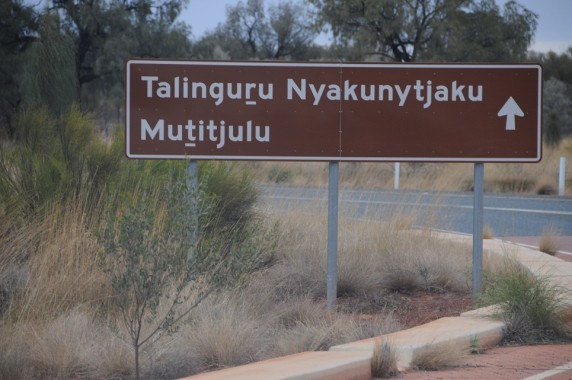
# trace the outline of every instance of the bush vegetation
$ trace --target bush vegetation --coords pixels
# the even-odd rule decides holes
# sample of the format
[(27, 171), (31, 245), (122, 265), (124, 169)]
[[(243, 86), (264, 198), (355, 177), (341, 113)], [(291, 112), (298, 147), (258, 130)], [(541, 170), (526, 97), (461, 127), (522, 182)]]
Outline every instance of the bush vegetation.
[(557, 237), (561, 235), (557, 229), (552, 226), (549, 226), (543, 230), (540, 240), (538, 244), (540, 251), (548, 254), (554, 256), (558, 252), (559, 248), (557, 241)]
[(481, 305), (489, 305), (498, 304), (500, 308), (499, 316), (505, 321), (506, 325), (504, 340), (509, 343), (530, 344), (565, 339), (570, 333), (562, 316), (559, 312), (561, 304), (559, 296), (559, 289), (549, 283), (546, 278), (535, 276), (513, 259), (509, 258), (498, 268), (492, 273), (488, 273), (485, 279), (485, 286), (480, 301)]
[[(460, 245), (444, 244), (431, 236), (407, 233), (408, 218), (397, 218), (388, 225), (345, 220), (340, 249), (339, 295), (372, 298), (380, 305), (376, 318), (364, 320), (357, 309), (334, 315), (324, 305), (325, 271), (323, 261), (325, 227), (314, 214), (292, 214), (278, 223), (256, 211), (257, 192), (254, 182), (307, 184), (326, 183), (325, 165), (281, 163), (232, 164), (203, 162), (198, 169), (199, 188), (191, 188), (186, 162), (123, 160), (122, 114), (124, 61), (130, 57), (182, 57), (259, 59), (322, 58), (370, 59), (370, 42), (403, 61), (390, 36), (355, 35), (325, 1), (316, 1), (316, 13), (285, 3), (268, 11), (261, 0), (230, 7), (226, 22), (198, 42), (189, 40), (190, 27), (176, 21), (186, 1), (174, 0), (153, 6), (144, 1), (138, 7), (127, 7), (119, 0), (77, 3), (53, 2), (54, 8), (42, 8), (16, 0), (9, 0), (0, 10), (3, 32), (0, 78), (0, 361), (0, 379), (79, 379), (170, 378), (303, 350), (322, 350), (338, 343), (383, 334), (400, 328), (384, 298), (385, 292), (419, 290), (468, 292), (469, 248)], [(454, 47), (465, 47), (465, 25), (478, 25), (481, 17), (494, 17), (505, 31), (520, 30), (509, 38), (494, 38), (495, 49), (469, 48), (473, 60), (505, 60), (498, 52), (513, 51), (512, 58), (523, 59), (536, 25), (534, 14), (509, 4), (501, 17), (500, 8), (470, 9), (468, 23), (459, 22), (456, 6), (438, 17), (453, 21)], [(489, 190), (551, 192), (554, 188), (554, 158), (571, 153), (570, 140), (550, 132), (550, 147), (541, 166), (491, 165)], [(471, 180), (469, 165), (404, 164), (403, 189), (469, 190)], [(387, 186), (394, 175), (390, 164), (342, 164), (342, 183), (363, 186)], [(341, 32), (340, 43), (355, 38), (366, 44), (355, 48), (338, 44), (328, 48), (314, 45), (312, 22), (326, 22)], [(569, 61), (567, 56), (540, 56), (555, 78), (570, 81), (555, 69)], [(457, 57), (455, 50), (428, 51), (424, 48), (405, 59)], [(564, 82), (550, 82), (554, 99), (568, 99)], [(260, 27), (251, 33), (243, 29), (244, 20), (256, 16)], [(568, 130), (549, 117), (550, 130)], [(306, 15), (305, 22), (292, 28), (299, 15)], [(285, 47), (279, 38), (296, 35)], [(552, 111), (563, 115), (551, 100)], [(406, 14), (415, 10), (405, 5)]]
[[(150, 162), (132, 162), (121, 159), (121, 135), (108, 142), (97, 134), (93, 120), (73, 106), (58, 116), (44, 108), (30, 109), (20, 115), (15, 141), (4, 144), (0, 156), (0, 308), (2, 339), (18, 349), (18, 353), (8, 348), (0, 359), (6, 371), (0, 377), (16, 378), (107, 377), (135, 375), (139, 379), (139, 368), (149, 372), (148, 359), (140, 366), (139, 351), (146, 353), (165, 335), (172, 334), (200, 301), (216, 288), (231, 287), (248, 273), (265, 265), (275, 246), (272, 228), (266, 228), (252, 209), (258, 193), (248, 176), (224, 163), (199, 165), (199, 181), (202, 185), (192, 195), (187, 184), (190, 179), (184, 163)], [(97, 351), (100, 343), (105, 348), (113, 335), (118, 350), (134, 355), (135, 366), (100, 363), (81, 357), (85, 350), (76, 349), (82, 343)], [(74, 344), (66, 339), (46, 341), (70, 318), (84, 326), (67, 332)], [(99, 331), (102, 338), (88, 345), (82, 334), (87, 330)], [(35, 352), (53, 343), (56, 350), (61, 350), (61, 357)], [(26, 370), (13, 376), (5, 374), (25, 363)], [(105, 359), (126, 358), (122, 354)], [(100, 374), (103, 368), (109, 368), (110, 373)]]
[[(336, 314), (329, 313), (325, 304), (324, 238), (323, 214), (290, 213), (276, 218), (255, 207), (256, 193), (247, 175), (240, 172), (240, 166), (219, 163), (200, 166), (200, 178), (198, 218), (191, 216), (185, 163), (121, 161), (101, 187), (99, 198), (83, 191), (62, 197), (58, 192), (33, 212), (4, 207), (3, 213), (15, 212), (21, 223), (4, 217), (0, 226), (2, 317), (0, 326), (3, 378), (124, 378), (135, 376), (138, 367), (142, 377), (169, 378), (307, 350), (325, 350), (336, 344), (381, 335), (401, 328), (393, 316), (394, 305), (382, 301), (384, 292), (403, 289), (449, 290), (467, 292), (469, 288), (461, 273), (469, 273), (469, 247), (441, 244), (434, 237), (408, 234), (403, 216), (390, 225), (344, 220), (340, 242), (340, 297), (368, 295), (379, 300), (376, 318), (361, 319), (359, 307)], [(399, 267), (412, 279), (406, 288), (388, 274)], [(198, 241), (191, 244), (182, 239), (197, 232)], [(132, 365), (135, 352), (139, 351), (139, 365)], [(441, 254), (442, 264), (428, 257)], [(187, 260), (189, 251), (194, 259), (191, 266)], [(69, 326), (64, 335), (61, 331), (63, 325)], [(145, 308), (136, 302), (147, 300)], [(208, 292), (210, 297), (197, 303)], [(227, 187), (235, 189), (228, 196)]]
[[(364, 305), (344, 303), (339, 314), (328, 313), (325, 303), (325, 269), (326, 227), (322, 208), (277, 215), (257, 205), (255, 181), (243, 164), (201, 163), (198, 172), (199, 188), (190, 189), (186, 162), (128, 161), (121, 158), (121, 134), (106, 142), (94, 130), (96, 125), (89, 116), (72, 107), (55, 118), (45, 109), (30, 110), (19, 117), (25, 132), (1, 151), (0, 184), (3, 190), (0, 197), (0, 346), (1, 378), (122, 378), (133, 377), (169, 378), (307, 350), (325, 350), (336, 344), (381, 335), (401, 328), (392, 313), (399, 305), (385, 297), (388, 293), (417, 291), (469, 293), (471, 247), (440, 240), (429, 232), (410, 232), (416, 216), (400, 214), (387, 224), (341, 219), (338, 266), (338, 297), (355, 297), (373, 302), (377, 317), (367, 319), (359, 318)], [(545, 336), (561, 334), (552, 324)], [(46, 137), (40, 125), (51, 131)], [(550, 304), (538, 308), (550, 311)]]

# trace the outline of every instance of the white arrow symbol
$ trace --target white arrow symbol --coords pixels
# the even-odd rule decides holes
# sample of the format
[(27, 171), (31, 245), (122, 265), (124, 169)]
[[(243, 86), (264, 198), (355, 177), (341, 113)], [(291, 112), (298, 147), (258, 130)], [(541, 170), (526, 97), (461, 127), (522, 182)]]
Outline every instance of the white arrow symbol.
[(506, 123), (506, 130), (515, 130), (515, 116), (523, 117), (524, 113), (513, 98), (514, 97), (510, 97), (503, 106), (498, 113), (499, 117), (507, 116)]

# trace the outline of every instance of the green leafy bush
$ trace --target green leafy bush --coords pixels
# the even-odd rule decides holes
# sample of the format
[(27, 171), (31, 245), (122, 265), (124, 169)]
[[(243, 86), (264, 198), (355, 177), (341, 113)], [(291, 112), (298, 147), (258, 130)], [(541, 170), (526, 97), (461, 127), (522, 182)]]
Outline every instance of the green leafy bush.
[(97, 199), (102, 193), (109, 178), (118, 170), (121, 152), (116, 144), (110, 145), (105, 142), (95, 133), (96, 127), (95, 122), (76, 107), (72, 107), (69, 111), (58, 117), (53, 117), (46, 108), (30, 109), (20, 114), (17, 124), (15, 141), (5, 144), (0, 154), (0, 211), (12, 211), (21, 216), (28, 216), (41, 209), (49, 202), (74, 196), (88, 195), (91, 200)]
[(507, 260), (499, 271), (486, 275), (485, 287), (480, 300), (480, 304), (487, 305), (499, 304), (500, 310), (500, 315), (506, 323), (505, 340), (509, 342), (522, 343), (535, 343), (564, 338), (567, 334), (566, 328), (561, 317), (558, 312), (560, 304), (558, 296), (558, 289), (549, 283), (546, 278), (536, 277), (514, 260)]
[(207, 196), (211, 198), (212, 206), (206, 216), (208, 223), (201, 223), (211, 229), (221, 229), (236, 228), (241, 229), (249, 224), (254, 215), (253, 211), (253, 207), (257, 199), (258, 192), (248, 172), (238, 169), (235, 165), (224, 162), (205, 162), (199, 168), (199, 179)]

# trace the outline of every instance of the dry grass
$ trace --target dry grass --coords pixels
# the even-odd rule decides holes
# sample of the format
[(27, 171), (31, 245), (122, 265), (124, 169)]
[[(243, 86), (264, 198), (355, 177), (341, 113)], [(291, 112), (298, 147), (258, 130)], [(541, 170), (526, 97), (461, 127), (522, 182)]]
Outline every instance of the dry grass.
[(260, 289), (255, 289), (255, 293), (248, 293), (245, 288), (238, 290), (233, 290), (214, 295), (203, 302), (192, 315), (189, 324), (183, 326), (180, 336), (185, 346), (190, 348), (190, 359), (197, 368), (204, 369), (220, 368), (238, 365), (262, 359), (266, 357), (272, 331), (270, 327), (273, 319), (269, 312), (272, 304), (267, 297), (261, 297)]
[(6, 254), (12, 258), (10, 263), (2, 263), (0, 273), (9, 277), (11, 286), (6, 289), (10, 302), (6, 312), (8, 319), (14, 321), (44, 320), (56, 317), (78, 305), (90, 304), (95, 308), (104, 307), (111, 295), (105, 276), (97, 264), (99, 247), (95, 237), (91, 234), (85, 218), (85, 205), (78, 203), (72, 203), (67, 207), (57, 206), (46, 214), (5, 236), (0, 243), (0, 249), (7, 250)]
[(282, 302), (269, 302), (269, 298), (261, 298), (262, 288), (250, 285), (246, 288), (225, 292), (207, 300), (200, 306), (188, 325), (182, 327), (177, 345), (187, 351), (185, 360), (190, 360), (198, 371), (228, 367), (273, 357), (287, 355), (305, 351), (326, 350), (335, 345), (397, 331), (400, 327), (390, 313), (367, 320), (363, 320), (329, 312), (324, 303), (308, 297), (299, 297)]
[(372, 376), (378, 378), (385, 378), (397, 375), (398, 371), (397, 364), (397, 355), (395, 350), (392, 346), (391, 343), (380, 339), (375, 343), (371, 363), (371, 368)]
[[(486, 164), (485, 171), (485, 190), (489, 192), (510, 192), (546, 194), (555, 192), (558, 186), (559, 157), (572, 157), (572, 137), (567, 137), (555, 148), (544, 146), (541, 163), (531, 164), (518, 164), (496, 163)], [(469, 163), (401, 163), (400, 190), (467, 191), (472, 190), (473, 174), (473, 165)], [(258, 183), (284, 183), (300, 185), (325, 185), (327, 181), (327, 165), (322, 163), (269, 162), (241, 164), (251, 169)], [(340, 179), (342, 186), (372, 188), (393, 189), (394, 171), (394, 163), (340, 163)], [(566, 178), (572, 178), (572, 165), (567, 165)], [(568, 186), (566, 193), (572, 195), (572, 187)]]
[(411, 367), (419, 370), (428, 371), (436, 371), (447, 367), (451, 367), (457, 364), (464, 354), (464, 352), (454, 345), (448, 344), (440, 344), (438, 345), (432, 345), (421, 350), (420, 352), (416, 353), (411, 363)]
[[(397, 291), (408, 290), (416, 290), (468, 292), (470, 288), (471, 249), (466, 245), (442, 241), (428, 233), (420, 234), (405, 230), (403, 220), (411, 220), (399, 214), (389, 223), (377, 223), (344, 219), (340, 221), (338, 259), (338, 296), (365, 295), (386, 290)], [(281, 244), (279, 263), (272, 268), (274, 287), (278, 297), (309, 294), (316, 298), (325, 297), (325, 286), (326, 280), (325, 261), (326, 243), (325, 238), (317, 240), (316, 236), (326, 236), (325, 215), (291, 213), (283, 220), (284, 239)]]
[(494, 239), (494, 232), (490, 226), (486, 224), (483, 227), (483, 239)]
[[(388, 224), (341, 219), (340, 223), (338, 286), (340, 296), (354, 296), (376, 301), (376, 315), (363, 318), (361, 309), (349, 307), (336, 314), (329, 313), (325, 305), (326, 218), (322, 213), (291, 213), (280, 219), (279, 251), (271, 265), (242, 282), (238, 289), (228, 289), (209, 299), (192, 313), (188, 321), (174, 334), (160, 336), (142, 348), (142, 374), (149, 378), (176, 378), (206, 369), (220, 368), (307, 350), (325, 350), (334, 345), (390, 333), (401, 328), (383, 299), (385, 291), (406, 288), (436, 290), (468, 291), (467, 274), (470, 267), (470, 247), (441, 242), (429, 233), (415, 234), (408, 230), (416, 218), (415, 214), (399, 214)], [(126, 378), (132, 375), (132, 352), (125, 340), (126, 333), (108, 327), (118, 325), (111, 301), (113, 295), (97, 260), (100, 249), (85, 217), (88, 212), (81, 203), (72, 203), (47, 212), (44, 217), (12, 230), (3, 225), (0, 249), (10, 255), (1, 255), (0, 278), (4, 310), (0, 326), (0, 379)]]
[(396, 291), (410, 291), (415, 290), (469, 292), (470, 287), (470, 278), (471, 268), (470, 260), (471, 254), (470, 247), (463, 244), (443, 241), (428, 234), (415, 234), (404, 232), (400, 234), (393, 234), (395, 241), (389, 246), (385, 247), (381, 259), (382, 276), (384, 280), (384, 287)]
[(0, 330), (0, 341), (4, 346), (0, 356), (1, 364), (0, 379), (27, 379), (31, 378), (54, 379), (64, 379), (75, 378), (80, 379), (119, 378), (131, 375), (131, 353), (128, 345), (115, 337), (111, 330), (102, 325), (88, 312), (79, 309), (75, 309), (54, 319), (39, 323), (18, 323), (6, 326)]
[(541, 235), (539, 242), (539, 250), (552, 256), (554, 256), (558, 252), (559, 248), (557, 240), (557, 237), (561, 235), (558, 230), (553, 227), (549, 227), (544, 229)]

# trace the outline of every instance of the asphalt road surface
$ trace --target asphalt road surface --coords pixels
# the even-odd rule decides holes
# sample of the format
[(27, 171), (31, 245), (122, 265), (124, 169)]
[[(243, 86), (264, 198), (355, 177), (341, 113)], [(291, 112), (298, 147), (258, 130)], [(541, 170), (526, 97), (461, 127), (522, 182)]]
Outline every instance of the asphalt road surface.
[[(348, 190), (340, 189), (339, 204), (340, 216), (354, 218), (384, 221), (388, 221), (400, 214), (414, 219), (414, 226), (471, 234), (473, 226), (473, 193), (440, 193), (376, 190)], [(572, 235), (572, 197), (484, 194), (484, 224), (491, 229), (495, 237), (539, 236), (551, 229), (560, 235)], [(262, 199), (272, 209), (282, 211), (287, 209), (312, 210), (327, 210), (327, 189), (312, 187), (278, 186), (261, 186)]]

